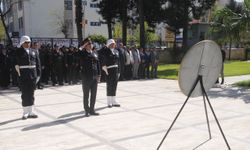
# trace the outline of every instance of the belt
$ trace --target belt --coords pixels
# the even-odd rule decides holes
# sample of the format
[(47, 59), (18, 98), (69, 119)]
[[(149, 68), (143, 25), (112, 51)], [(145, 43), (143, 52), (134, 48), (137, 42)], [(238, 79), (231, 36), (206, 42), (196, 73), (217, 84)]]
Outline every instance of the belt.
[(34, 65), (23, 65), (25, 66), (21, 66), (18, 68), (23, 69), (32, 69), (37, 67)]
[(113, 68), (117, 68), (119, 66), (117, 65), (110, 65), (112, 66), (107, 66), (107, 69)]

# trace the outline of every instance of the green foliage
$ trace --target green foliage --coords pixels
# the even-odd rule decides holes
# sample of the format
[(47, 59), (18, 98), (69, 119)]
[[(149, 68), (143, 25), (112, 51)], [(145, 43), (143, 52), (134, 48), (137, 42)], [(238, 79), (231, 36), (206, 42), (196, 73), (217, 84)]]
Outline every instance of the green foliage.
[(210, 30), (210, 34), (213, 35), (214, 40), (215, 40), (219, 43), (223, 43), (233, 41), (237, 43), (239, 43), (245, 39), (248, 35), (249, 37), (249, 32), (245, 31), (249, 31), (250, 19), (250, 12), (245, 6), (245, 8), (237, 4), (235, 1), (231, 0), (229, 4), (225, 8), (216, 10), (213, 14), (212, 19), (213, 22)]
[(96, 42), (100, 44), (105, 44), (107, 40), (107, 38), (101, 35), (94, 35), (96, 34), (89, 36), (93, 42)]
[[(145, 21), (144, 25), (145, 23), (145, 35), (146, 43), (148, 43), (148, 45), (152, 45), (153, 43), (154, 42), (159, 40), (159, 36), (155, 33), (153, 28), (149, 27), (149, 26)], [(132, 41), (135, 43), (133, 44), (139, 45), (140, 37), (140, 27), (141, 26), (137, 25), (136, 30), (135, 28), (132, 32), (132, 34), (128, 35), (128, 41)]]
[(122, 26), (120, 22), (118, 22), (114, 25), (114, 29), (113, 38), (116, 39), (121, 39), (122, 37)]
[(244, 80), (246, 81), (242, 81), (232, 84), (235, 86), (248, 87), (250, 87), (250, 80)]
[(3, 40), (5, 37), (5, 32), (2, 22), (0, 22), (0, 40)]
[(250, 0), (244, 0), (244, 2), (247, 8), (250, 10)]

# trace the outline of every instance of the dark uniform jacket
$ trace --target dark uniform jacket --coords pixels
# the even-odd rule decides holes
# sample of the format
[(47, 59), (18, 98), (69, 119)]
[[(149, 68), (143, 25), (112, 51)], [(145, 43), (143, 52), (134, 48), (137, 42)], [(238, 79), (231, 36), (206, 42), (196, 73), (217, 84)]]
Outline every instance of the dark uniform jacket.
[(80, 60), (80, 62), (81, 70), (83, 78), (94, 78), (98, 76), (100, 76), (101, 72), (100, 65), (97, 53), (93, 51), (92, 52), (92, 53), (87, 52), (86, 50), (83, 50), (79, 52)]
[(109, 48), (105, 47), (101, 49), (99, 55), (100, 53), (101, 63), (102, 61), (102, 66), (106, 66), (108, 67), (114, 65), (118, 65), (118, 73), (119, 71), (120, 64), (119, 59), (119, 54), (118, 50), (114, 49), (114, 53), (112, 53), (112, 52)]
[(23, 69), (20, 69), (20, 79), (23, 80), (34, 80), (39, 76), (41, 75), (41, 69), (39, 56), (36, 50), (32, 49), (29, 49), (29, 55), (23, 47), (21, 47), (17, 49), (16, 54), (16, 65), (22, 66), (26, 66), (30, 65), (33, 66), (33, 65), (37, 67), (32, 69), (27, 68)]

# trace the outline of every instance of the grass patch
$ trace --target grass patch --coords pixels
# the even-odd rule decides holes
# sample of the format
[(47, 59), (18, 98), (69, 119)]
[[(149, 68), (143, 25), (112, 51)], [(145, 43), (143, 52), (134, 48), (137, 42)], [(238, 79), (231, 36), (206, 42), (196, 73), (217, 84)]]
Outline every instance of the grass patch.
[(159, 64), (158, 71), (158, 77), (164, 79), (175, 79), (175, 81), (178, 77), (178, 74), (180, 65), (178, 64), (161, 64), (160, 66)]
[(224, 64), (224, 75), (227, 76), (234, 76), (245, 75), (249, 75), (250, 73), (250, 61), (226, 61)]
[[(234, 76), (245, 75), (249, 75), (250, 73), (250, 61), (226, 61), (224, 64), (224, 75), (227, 76)], [(158, 77), (164, 79), (174, 79), (174, 80), (178, 79), (178, 74), (180, 65), (178, 64), (160, 64), (158, 68)]]
[(246, 87), (250, 87), (250, 80), (245, 80), (247, 81), (241, 81), (233, 84), (233, 85), (238, 86)]

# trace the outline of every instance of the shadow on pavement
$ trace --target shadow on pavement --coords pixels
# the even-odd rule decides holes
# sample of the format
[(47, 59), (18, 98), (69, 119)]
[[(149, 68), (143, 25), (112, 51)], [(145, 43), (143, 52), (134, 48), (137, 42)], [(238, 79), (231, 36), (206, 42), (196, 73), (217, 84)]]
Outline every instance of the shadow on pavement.
[[(49, 127), (58, 125), (65, 124), (72, 121), (79, 119), (85, 118), (85, 111), (81, 111), (79, 112), (75, 112), (63, 115), (57, 118), (60, 120), (57, 120), (50, 122), (43, 123), (32, 125), (28, 127), (23, 128), (22, 131), (26, 131), (38, 129), (46, 127)], [(109, 107), (99, 107), (101, 108), (97, 108), (94, 110), (98, 111)], [(69, 118), (66, 117), (70, 117), (72, 118)], [(62, 119), (65, 118), (66, 118), (68, 119)], [(73, 117), (71, 116), (75, 116)]]
[(250, 90), (249, 88), (239, 87), (232, 87), (228, 88), (224, 88), (220, 90), (213, 90), (208, 92), (208, 96), (211, 98), (223, 97), (234, 98), (238, 100), (243, 100), (246, 104), (250, 103)]
[[(75, 112), (63, 115), (58, 117), (60, 120), (60, 118), (64, 118), (78, 115), (86, 113), (84, 112), (86, 111), (81, 111), (79, 112)], [(95, 109), (95, 111), (98, 111), (108, 108), (107, 106), (103, 107), (100, 107)]]
[(51, 122), (41, 123), (33, 125), (32, 125), (28, 127), (23, 128), (22, 131), (26, 131), (39, 129), (41, 128), (54, 126), (68, 123), (69, 122), (79, 119), (81, 119), (85, 117), (84, 115), (80, 115), (82, 116), (78, 116), (70, 118), (57, 120)]
[(6, 121), (0, 123), (0, 126), (5, 125), (16, 121), (23, 120), (20, 118), (16, 118), (18, 119), (14, 119)]

